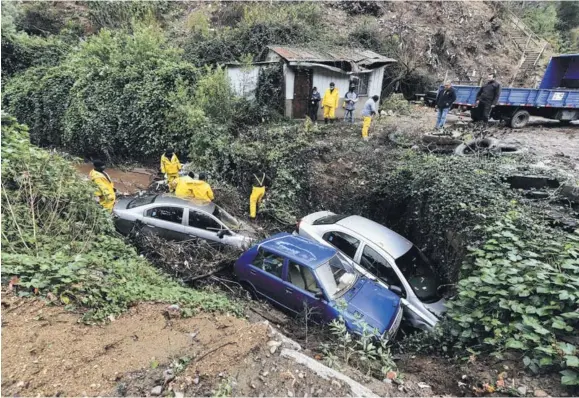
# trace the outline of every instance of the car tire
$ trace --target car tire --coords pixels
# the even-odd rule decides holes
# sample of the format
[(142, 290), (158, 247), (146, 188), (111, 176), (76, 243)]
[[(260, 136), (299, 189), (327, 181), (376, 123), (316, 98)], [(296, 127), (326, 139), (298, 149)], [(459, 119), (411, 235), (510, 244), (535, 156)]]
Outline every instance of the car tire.
[(523, 155), (527, 153), (529, 151), (525, 148), (523, 148), (512, 145), (503, 144), (499, 144), (497, 148), (495, 153), (498, 155), (503, 156), (512, 156)]
[(471, 155), (479, 151), (477, 149), (483, 149), (492, 151), (498, 147), (498, 140), (494, 138), (490, 138), (476, 139), (472, 140), (466, 143), (461, 144), (455, 149), (454, 154), (458, 156), (462, 156)]
[(524, 110), (517, 110), (512, 116), (509, 123), (510, 127), (514, 129), (518, 129), (524, 127), (528, 122), (530, 118), (530, 115), (528, 111)]

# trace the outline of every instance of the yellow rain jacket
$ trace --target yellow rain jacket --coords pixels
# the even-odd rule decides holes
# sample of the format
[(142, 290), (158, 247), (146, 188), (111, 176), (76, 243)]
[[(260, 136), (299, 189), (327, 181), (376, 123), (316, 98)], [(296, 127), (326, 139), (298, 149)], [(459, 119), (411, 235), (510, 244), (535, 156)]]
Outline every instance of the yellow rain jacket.
[(175, 190), (175, 195), (180, 198), (189, 199), (194, 198), (194, 179), (188, 176), (178, 177), (174, 182), (175, 184), (174, 188)]
[(182, 167), (176, 154), (173, 154), (173, 155), (170, 161), (164, 154), (163, 154), (161, 158), (161, 172), (168, 175), (173, 175), (178, 174)]
[(207, 182), (200, 180), (193, 180), (190, 184), (193, 192), (194, 198), (197, 199), (211, 201), (215, 198), (212, 190), (210, 186)]
[(99, 200), (99, 204), (109, 211), (112, 211), (116, 198), (114, 189), (114, 185), (107, 173), (103, 172), (99, 172), (93, 169), (90, 173), (89, 176), (92, 182), (97, 186), (97, 190), (95, 191), (95, 195)]
[(325, 92), (322, 103), (322, 106), (325, 107), (327, 106), (332, 108), (336, 108), (338, 107), (339, 97), (339, 92), (337, 88), (336, 88), (332, 91), (328, 88)]

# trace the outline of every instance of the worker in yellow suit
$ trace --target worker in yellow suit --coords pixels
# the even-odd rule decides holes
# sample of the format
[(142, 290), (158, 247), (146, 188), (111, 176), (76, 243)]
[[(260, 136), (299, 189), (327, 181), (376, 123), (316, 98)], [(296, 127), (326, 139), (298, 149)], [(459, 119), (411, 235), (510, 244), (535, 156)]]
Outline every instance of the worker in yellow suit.
[(108, 211), (112, 212), (116, 198), (116, 191), (113, 183), (110, 177), (105, 171), (105, 163), (100, 160), (94, 160), (93, 165), (94, 169), (90, 171), (89, 176), (92, 182), (96, 185), (97, 189), (94, 194), (100, 205)]
[(254, 173), (254, 177), (256, 182), (252, 187), (252, 191), (250, 197), (250, 219), (254, 220), (256, 217), (257, 207), (261, 202), (265, 194), (265, 182), (266, 176), (264, 172), (260, 180)]
[(206, 181), (206, 177), (205, 173), (199, 173), (198, 179), (193, 180), (190, 184), (192, 190), (194, 198), (197, 199), (207, 201), (214, 201), (214, 195), (211, 187)]
[(172, 149), (167, 149), (165, 153), (161, 156), (161, 173), (165, 174), (169, 188), (170, 192), (174, 192), (174, 188), (170, 188), (175, 186), (174, 181), (176, 179), (179, 177), (179, 171), (181, 170), (182, 166), (177, 156)]
[(377, 113), (377, 107), (379, 96), (375, 95), (373, 97), (367, 100), (362, 111), (363, 123), (362, 132), (362, 136), (363, 140), (368, 140), (368, 134), (372, 119)]
[(172, 182), (172, 188), (170, 185), (170, 189), (173, 189), (177, 197), (185, 199), (191, 199), (195, 197), (194, 192), (194, 177), (195, 177), (194, 173), (190, 172), (187, 176), (183, 176), (179, 177)]
[(339, 92), (337, 88), (335, 88), (335, 84), (331, 81), (329, 88), (325, 92), (322, 102), (322, 106), (324, 110), (324, 123), (327, 124), (329, 120), (333, 122), (335, 119), (335, 111), (338, 106), (339, 96)]

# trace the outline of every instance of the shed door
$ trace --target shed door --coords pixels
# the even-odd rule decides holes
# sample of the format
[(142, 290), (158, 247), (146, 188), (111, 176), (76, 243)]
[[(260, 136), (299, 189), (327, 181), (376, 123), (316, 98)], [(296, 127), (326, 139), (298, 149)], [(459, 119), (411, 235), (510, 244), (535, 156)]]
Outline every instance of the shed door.
[(293, 118), (305, 118), (308, 110), (308, 106), (312, 85), (312, 71), (308, 69), (297, 69), (295, 75), (293, 105), (292, 114)]

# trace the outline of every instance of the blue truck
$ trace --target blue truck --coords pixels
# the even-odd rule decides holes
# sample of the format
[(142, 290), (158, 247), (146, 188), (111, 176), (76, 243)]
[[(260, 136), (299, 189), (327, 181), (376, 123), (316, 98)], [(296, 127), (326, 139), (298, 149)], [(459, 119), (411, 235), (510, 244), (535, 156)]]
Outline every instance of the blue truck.
[[(503, 87), (497, 104), (491, 112), (491, 118), (498, 120), (504, 120), (511, 128), (523, 128), (527, 123), (531, 115), (557, 120), (566, 125), (573, 120), (579, 119), (579, 54), (558, 55), (551, 58), (540, 85), (538, 89)], [(458, 97), (453, 106), (465, 109), (473, 109), (480, 86), (454, 85)]]

